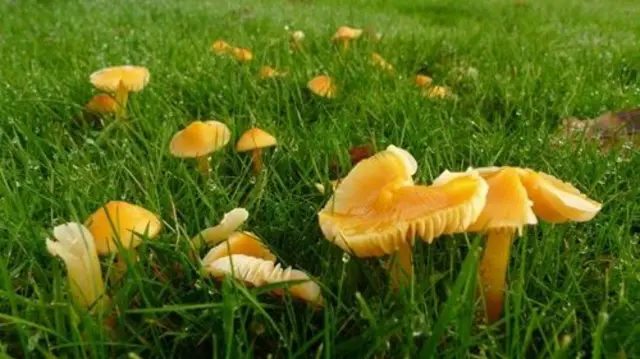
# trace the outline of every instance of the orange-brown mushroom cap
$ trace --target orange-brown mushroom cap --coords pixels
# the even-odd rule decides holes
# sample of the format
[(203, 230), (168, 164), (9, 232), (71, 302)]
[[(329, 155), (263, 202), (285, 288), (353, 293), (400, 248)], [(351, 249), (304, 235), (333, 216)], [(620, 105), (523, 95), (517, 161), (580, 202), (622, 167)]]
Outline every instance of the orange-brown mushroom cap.
[(256, 235), (251, 232), (244, 231), (242, 232), (235, 232), (230, 235), (226, 241), (220, 243), (209, 251), (202, 260), (204, 266), (220, 258), (235, 254), (240, 254), (272, 261), (276, 260), (275, 256), (269, 249)]
[(176, 133), (173, 137), (170, 143), (170, 150), (173, 156), (184, 158), (192, 158), (205, 156), (223, 147), (229, 142), (231, 135), (229, 128), (224, 124), (218, 121), (194, 121), (182, 130)]
[(341, 40), (353, 40), (358, 38), (362, 35), (363, 31), (362, 29), (358, 29), (347, 26), (341, 26), (332, 37), (332, 41)]
[(418, 87), (426, 87), (431, 85), (433, 81), (434, 80), (430, 77), (426, 75), (421, 74), (417, 74), (414, 80), (415, 85)]
[(245, 131), (236, 144), (236, 150), (239, 152), (244, 152), (277, 145), (277, 141), (275, 137), (263, 130), (256, 127), (253, 127), (246, 131)]
[(315, 94), (322, 97), (332, 98), (336, 96), (335, 95), (336, 89), (332, 78), (326, 75), (320, 75), (315, 77), (308, 82), (307, 87)]
[(124, 201), (110, 201), (87, 218), (85, 225), (94, 237), (97, 251), (101, 255), (118, 252), (118, 247), (115, 240), (119, 239), (124, 248), (134, 248), (141, 244), (139, 236), (145, 234), (150, 238), (154, 237), (159, 233), (162, 228), (162, 223), (156, 215), (149, 211), (143, 208)]
[(408, 152), (394, 146), (389, 146), (386, 150), (358, 163), (339, 185), (331, 198), (319, 214), (319, 222), (324, 235), (344, 250), (360, 257), (380, 256), (393, 253), (408, 244), (412, 245), (415, 236), (421, 237), (423, 241), (430, 242), (439, 235), (461, 232), (476, 220), (484, 206), (487, 189), (485, 181), (476, 173), (470, 173), (429, 186), (414, 185), (412, 178), (417, 169), (417, 162)]
[(241, 62), (247, 62), (252, 60), (253, 56), (252, 52), (248, 49), (244, 48), (232, 48), (231, 53), (236, 59), (237, 60)]
[(281, 265), (269, 260), (249, 256), (241, 254), (234, 254), (229, 256), (223, 257), (209, 263), (205, 268), (213, 277), (218, 278), (229, 276), (258, 287), (266, 285), (291, 281), (299, 281), (306, 280), (306, 282), (290, 286), (291, 295), (317, 305), (323, 305), (323, 300), (320, 288), (305, 272), (291, 268), (282, 268)]
[(260, 79), (266, 79), (273, 78), (282, 77), (286, 75), (286, 72), (279, 71), (272, 67), (268, 66), (261, 66), (259, 70), (259, 73)]
[(425, 88), (423, 92), (423, 96), (429, 98), (445, 98), (450, 96), (451, 95), (451, 91), (446, 87), (442, 86), (433, 86), (431, 87)]
[(146, 86), (149, 81), (150, 75), (148, 69), (144, 67), (127, 65), (122, 66), (108, 67), (95, 72), (90, 75), (90, 82), (97, 88), (103, 91), (110, 92), (115, 92), (122, 88), (129, 92), (136, 92), (140, 91)]
[(384, 59), (379, 53), (375, 52), (374, 51), (371, 55), (371, 60), (373, 64), (387, 71), (393, 71), (393, 66), (385, 60)]
[(109, 113), (115, 113), (118, 109), (119, 106), (116, 100), (111, 96), (107, 94), (98, 94), (93, 96), (85, 106), (86, 110), (96, 113), (104, 114)]
[(222, 54), (227, 52), (231, 50), (232, 48), (228, 43), (222, 40), (218, 40), (214, 41), (211, 47), (211, 49), (214, 53), (218, 54)]

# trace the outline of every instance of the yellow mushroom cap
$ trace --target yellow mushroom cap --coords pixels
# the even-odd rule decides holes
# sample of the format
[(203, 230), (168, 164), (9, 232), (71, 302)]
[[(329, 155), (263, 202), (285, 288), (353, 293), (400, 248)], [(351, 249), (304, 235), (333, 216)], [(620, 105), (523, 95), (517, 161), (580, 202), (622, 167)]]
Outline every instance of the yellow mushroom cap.
[(87, 218), (85, 225), (94, 237), (97, 250), (100, 255), (118, 252), (118, 247), (115, 240), (119, 239), (124, 248), (134, 248), (141, 244), (139, 236), (145, 234), (150, 238), (155, 237), (162, 228), (162, 223), (156, 215), (149, 211), (143, 208), (124, 201), (110, 201)]
[(269, 66), (261, 66), (259, 70), (259, 74), (261, 79), (274, 78), (284, 76), (286, 75), (286, 72), (281, 72)]
[(292, 32), (292, 39), (295, 41), (300, 41), (304, 39), (305, 37), (305, 35), (303, 31), (299, 30)]
[(240, 254), (234, 254), (216, 260), (209, 263), (205, 268), (214, 278), (221, 278), (227, 276), (232, 276), (237, 279), (257, 287), (282, 282), (307, 280), (306, 282), (289, 286), (292, 295), (311, 303), (319, 305), (323, 305), (323, 300), (319, 286), (305, 273), (290, 267), (284, 268), (272, 261)]
[(433, 81), (433, 79), (427, 75), (419, 74), (415, 76), (414, 82), (417, 87), (425, 87), (430, 86)]
[(327, 204), (319, 213), (319, 222), (324, 235), (344, 250), (360, 257), (379, 256), (392, 253), (409, 244), (413, 244), (414, 237), (417, 236), (428, 242), (441, 235), (462, 232), (477, 218), (485, 204), (487, 185), (477, 172), (467, 174), (429, 186), (414, 185), (412, 178), (417, 169), (417, 162), (407, 151), (390, 145), (386, 150), (379, 153), (358, 163), (342, 181)]
[(241, 226), (245, 223), (249, 216), (249, 212), (243, 208), (235, 208), (224, 215), (222, 219), (218, 225), (206, 229), (200, 232), (193, 240), (201, 238), (208, 244), (215, 245), (226, 240)]
[(118, 104), (116, 100), (111, 96), (107, 94), (98, 94), (93, 96), (85, 106), (85, 108), (89, 111), (97, 113), (115, 113), (118, 108)]
[(150, 75), (148, 69), (144, 67), (127, 65), (122, 66), (108, 67), (95, 72), (90, 75), (90, 82), (97, 88), (103, 91), (111, 92), (115, 92), (121, 87), (130, 92), (136, 92), (140, 91), (146, 86), (149, 81)]
[(352, 28), (348, 26), (341, 26), (333, 36), (331, 41), (342, 40), (346, 40), (344, 39), (353, 40), (358, 38), (362, 35), (363, 31), (364, 30), (360, 29)]
[(320, 75), (315, 77), (308, 82), (307, 87), (315, 94), (322, 97), (332, 98), (335, 97), (335, 93), (336, 91), (334, 83), (332, 78), (326, 75)]
[(223, 147), (229, 142), (231, 135), (229, 128), (224, 124), (218, 121), (194, 121), (182, 130), (177, 132), (173, 137), (170, 143), (170, 150), (173, 156), (184, 158), (191, 158), (205, 156)]
[(371, 55), (371, 59), (374, 65), (378, 66), (385, 70), (389, 71), (393, 71), (393, 66), (384, 60), (380, 54), (374, 51)]
[(252, 52), (248, 49), (244, 48), (233, 48), (231, 51), (232, 54), (236, 59), (237, 60), (241, 62), (246, 62), (252, 60), (253, 56)]
[(450, 91), (448, 88), (441, 86), (434, 86), (427, 88), (423, 91), (423, 95), (428, 98), (444, 98), (450, 95)]
[(214, 53), (219, 54), (225, 53), (229, 51), (232, 47), (226, 42), (222, 40), (217, 40), (215, 41), (214, 41), (211, 47), (211, 49)]
[(254, 233), (244, 231), (246, 232), (235, 232), (230, 235), (227, 240), (219, 244), (210, 250), (202, 260), (203, 266), (206, 266), (210, 263), (220, 258), (235, 254), (240, 254), (272, 261), (276, 260), (275, 256), (269, 249)]
[(256, 127), (253, 127), (246, 131), (245, 131), (236, 144), (236, 150), (239, 152), (244, 152), (277, 145), (277, 141), (275, 137), (265, 131), (260, 129)]

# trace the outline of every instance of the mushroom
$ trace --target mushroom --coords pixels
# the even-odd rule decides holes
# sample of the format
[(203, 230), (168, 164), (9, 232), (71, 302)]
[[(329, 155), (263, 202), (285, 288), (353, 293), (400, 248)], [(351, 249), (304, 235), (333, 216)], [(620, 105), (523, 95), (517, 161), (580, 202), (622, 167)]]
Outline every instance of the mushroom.
[(122, 118), (126, 115), (126, 111), (129, 93), (141, 91), (148, 83), (150, 76), (148, 69), (144, 67), (126, 65), (121, 66), (109, 67), (95, 72), (90, 75), (90, 82), (97, 88), (103, 91), (115, 93), (115, 100), (118, 104), (118, 111), (116, 114), (118, 118)]
[(310, 80), (307, 85), (310, 91), (316, 95), (323, 97), (330, 98), (334, 98), (335, 96), (336, 89), (332, 78), (326, 75), (319, 75)]
[(379, 67), (384, 70), (389, 72), (393, 72), (394, 69), (392, 65), (384, 60), (380, 54), (374, 51), (371, 55), (371, 60), (374, 65)]
[(253, 56), (252, 52), (248, 49), (244, 48), (231, 48), (231, 53), (237, 61), (242, 62), (247, 62), (252, 60)]
[(243, 208), (235, 208), (224, 215), (222, 219), (218, 225), (206, 229), (202, 231), (192, 239), (192, 242), (198, 250), (203, 242), (210, 245), (215, 245), (225, 240), (234, 232), (244, 224), (250, 215), (247, 210)]
[(98, 259), (94, 237), (85, 226), (79, 223), (71, 222), (56, 226), (53, 230), (53, 238), (46, 239), (47, 250), (51, 255), (60, 257), (65, 262), (70, 292), (76, 304), (82, 308), (101, 311), (108, 300), (103, 295), (105, 291), (100, 264)]
[(432, 78), (426, 75), (422, 74), (417, 74), (414, 80), (415, 85), (420, 88), (429, 86), (432, 84), (433, 80)]
[(217, 40), (215, 41), (214, 41), (211, 47), (211, 49), (214, 53), (219, 55), (222, 54), (228, 53), (232, 48), (228, 43), (222, 40)]
[(341, 26), (333, 36), (331, 40), (335, 42), (341, 42), (344, 50), (347, 50), (350, 41), (357, 39), (362, 35), (363, 31), (362, 29), (358, 29), (352, 28), (348, 26)]
[(263, 166), (262, 153), (263, 148), (275, 146), (277, 145), (277, 141), (275, 137), (263, 130), (253, 126), (242, 135), (236, 144), (236, 150), (239, 152), (243, 152), (252, 151), (252, 165), (254, 174), (258, 175), (262, 169)]
[(117, 252), (119, 265), (123, 265), (123, 251), (120, 251), (117, 242), (119, 242), (124, 251), (132, 251), (141, 244), (140, 236), (143, 235), (150, 239), (155, 238), (162, 228), (162, 223), (156, 215), (142, 207), (123, 201), (109, 201), (86, 219), (85, 225), (95, 240), (95, 244), (98, 254), (102, 256)]
[(260, 67), (259, 72), (260, 79), (266, 79), (273, 78), (282, 77), (286, 75), (286, 72), (282, 72), (277, 70), (272, 67), (268, 66), (264, 66)]
[(210, 250), (202, 260), (203, 263), (210, 263), (220, 258), (235, 254), (242, 254), (253, 257), (273, 261), (277, 260), (275, 256), (262, 242), (253, 232), (233, 232), (227, 239)]
[(423, 91), (423, 96), (429, 98), (445, 98), (450, 96), (451, 94), (450, 90), (448, 88), (441, 86), (430, 86), (432, 87), (425, 88)]
[[(254, 257), (242, 254), (234, 254), (203, 263), (206, 271), (211, 274), (214, 278), (219, 279), (229, 276), (257, 287), (272, 284), (293, 281), (306, 281), (299, 284), (290, 285), (290, 291), (292, 295), (318, 306), (322, 306), (324, 301), (319, 286), (305, 273), (290, 267), (283, 268), (272, 260)], [(277, 294), (282, 294), (282, 290), (273, 290)]]
[(108, 94), (98, 94), (93, 96), (85, 106), (85, 109), (90, 112), (98, 114), (107, 114), (116, 113), (118, 110), (118, 104), (113, 97)]
[[(538, 223), (538, 218), (551, 223), (562, 223), (570, 221), (582, 222), (591, 220), (601, 209), (601, 204), (586, 197), (573, 186), (547, 174), (529, 169), (510, 167), (488, 167), (468, 170), (478, 172), (486, 181), (489, 187), (485, 206), (477, 220), (466, 230), (470, 232), (484, 232), (488, 233), (486, 245), (479, 269), (482, 290), (486, 305), (486, 318), (488, 322), (494, 322), (500, 318), (503, 304), (506, 272), (509, 260), (511, 244), (516, 233), (521, 237), (523, 229), (526, 225), (534, 225)], [(448, 180), (459, 175), (445, 171), (438, 179)]]
[(229, 128), (223, 123), (218, 121), (194, 121), (186, 127), (174, 135), (170, 143), (170, 151), (172, 155), (181, 158), (195, 158), (198, 164), (198, 168), (202, 174), (208, 176), (210, 172), (210, 154), (225, 146), (229, 142), (231, 135)]
[[(407, 248), (413, 245), (415, 236), (420, 238), (430, 244), (437, 236), (461, 232), (474, 222), (484, 207), (487, 190), (487, 185), (476, 171), (429, 186), (415, 185), (412, 178), (417, 169), (417, 162), (407, 151), (391, 145), (386, 150), (359, 162), (341, 182), (325, 206), (318, 215), (320, 226), (325, 237), (348, 253), (361, 257), (376, 257), (400, 251), (399, 256), (406, 255)], [(410, 260), (397, 261), (405, 265), (410, 264)], [(411, 272), (411, 268), (404, 268), (408, 276)]]
[(304, 32), (300, 30), (299, 30), (292, 32), (291, 39), (291, 46), (294, 51), (300, 49), (302, 46), (302, 40), (304, 40), (305, 36)]

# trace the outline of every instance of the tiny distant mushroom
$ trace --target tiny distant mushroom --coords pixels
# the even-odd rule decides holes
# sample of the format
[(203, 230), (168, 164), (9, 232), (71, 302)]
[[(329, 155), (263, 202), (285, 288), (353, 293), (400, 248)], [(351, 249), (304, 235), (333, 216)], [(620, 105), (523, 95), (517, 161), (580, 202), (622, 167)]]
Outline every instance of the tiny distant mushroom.
[[(524, 226), (538, 224), (538, 218), (553, 223), (562, 223), (570, 221), (583, 222), (591, 220), (601, 209), (601, 204), (588, 198), (571, 185), (547, 174), (529, 169), (510, 167), (489, 167), (469, 170), (478, 172), (486, 181), (489, 187), (486, 200), (486, 204), (477, 220), (468, 228), (466, 232), (484, 232), (488, 233), (486, 245), (479, 269), (483, 297), (486, 305), (485, 312), (487, 322), (493, 322), (499, 319), (501, 315), (504, 297), (506, 273), (509, 261), (511, 245), (516, 233), (521, 237)], [(445, 171), (436, 181), (448, 180), (462, 174)]]
[(90, 75), (90, 82), (98, 89), (106, 92), (115, 93), (115, 100), (118, 105), (117, 117), (121, 118), (125, 117), (129, 94), (131, 92), (139, 92), (148, 84), (150, 76), (148, 69), (145, 67), (126, 65), (121, 66), (109, 67), (95, 72)]
[(202, 242), (211, 245), (215, 245), (229, 238), (229, 236), (240, 228), (247, 220), (249, 216), (249, 212), (243, 208), (234, 208), (234, 209), (225, 214), (218, 225), (208, 228), (202, 231), (192, 239), (192, 241), (198, 250)]
[(300, 30), (299, 30), (292, 32), (291, 39), (291, 46), (293, 51), (301, 49), (303, 40), (304, 40), (305, 36), (304, 32)]
[(282, 72), (277, 70), (272, 67), (268, 66), (261, 66), (259, 70), (259, 75), (261, 80), (273, 78), (282, 77), (286, 75), (286, 72)]
[(263, 166), (262, 153), (263, 149), (269, 147), (276, 146), (277, 142), (276, 138), (267, 132), (256, 127), (252, 127), (244, 133), (236, 143), (236, 150), (239, 152), (244, 152), (251, 151), (252, 155), (252, 165), (254, 174), (257, 175), (261, 172)]
[(335, 97), (336, 90), (333, 79), (326, 75), (320, 75), (315, 77), (308, 82), (307, 86), (311, 92), (320, 97), (333, 98)]
[(394, 69), (392, 65), (382, 58), (382, 57), (379, 53), (375, 52), (374, 51), (371, 55), (371, 60), (374, 65), (379, 67), (384, 70), (389, 72), (393, 72)]
[(244, 48), (232, 48), (231, 53), (235, 59), (239, 62), (248, 62), (252, 60), (253, 56), (252, 52), (248, 49)]
[(362, 35), (363, 31), (362, 29), (358, 29), (347, 26), (341, 26), (333, 36), (331, 41), (341, 43), (343, 47), (343, 50), (347, 50), (350, 42), (357, 39)]
[(210, 155), (225, 146), (229, 141), (231, 137), (231, 133), (228, 127), (224, 123), (217, 121), (194, 121), (186, 127), (174, 135), (170, 143), (170, 150), (173, 155), (180, 158), (195, 158), (198, 164), (198, 168), (203, 175), (208, 176), (211, 170), (210, 163)]
[(211, 49), (214, 53), (219, 55), (228, 53), (232, 50), (232, 46), (231, 46), (225, 41), (221, 40), (218, 40), (214, 41), (211, 47)]
[(433, 81), (434, 80), (430, 77), (426, 75), (422, 74), (417, 74), (414, 80), (415, 85), (420, 88), (427, 87), (431, 85)]
[[(273, 260), (258, 258), (242, 254), (232, 254), (209, 262), (203, 263), (206, 271), (211, 274), (214, 278), (219, 279), (229, 276), (257, 287), (272, 284), (294, 281), (305, 281), (302, 283), (290, 285), (289, 290), (292, 295), (318, 307), (322, 307), (324, 302), (320, 288), (307, 274), (301, 271), (290, 267), (282, 268), (280, 264), (276, 264)], [(273, 292), (282, 296), (283, 290), (278, 290)]]
[(451, 96), (451, 92), (447, 87), (441, 86), (430, 86), (432, 87), (425, 88), (423, 91), (423, 95), (428, 98), (440, 98), (442, 99)]

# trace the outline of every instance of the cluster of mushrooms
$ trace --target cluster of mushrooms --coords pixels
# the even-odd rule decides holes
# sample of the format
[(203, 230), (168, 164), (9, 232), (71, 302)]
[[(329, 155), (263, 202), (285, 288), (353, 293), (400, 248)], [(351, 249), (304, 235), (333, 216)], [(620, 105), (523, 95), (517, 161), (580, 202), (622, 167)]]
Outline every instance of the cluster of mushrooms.
[[(411, 283), (413, 271), (412, 249), (418, 237), (430, 244), (437, 237), (459, 233), (487, 233), (487, 239), (479, 269), (481, 296), (484, 300), (485, 317), (490, 323), (501, 317), (510, 250), (513, 240), (522, 235), (525, 226), (537, 224), (539, 219), (552, 223), (590, 221), (601, 209), (601, 204), (588, 198), (573, 186), (550, 175), (527, 168), (507, 167), (470, 168), (462, 173), (445, 171), (428, 186), (415, 184), (412, 178), (419, 165), (407, 150), (392, 146), (358, 162), (344, 178), (332, 181), (331, 196), (317, 216), (324, 237), (349, 254), (362, 258), (390, 256), (387, 268), (391, 283), (397, 288)], [(70, 294), (81, 308), (104, 310), (110, 301), (106, 293), (99, 256), (115, 256), (116, 276), (125, 273), (128, 265), (136, 261), (135, 248), (145, 241), (154, 239), (162, 231), (163, 223), (159, 216), (140, 206), (123, 201), (109, 201), (81, 222), (71, 222), (54, 227), (52, 237), (46, 240), (48, 252), (64, 261), (67, 268)], [(227, 213), (218, 225), (201, 231), (189, 241), (196, 254), (204, 245), (213, 247), (198, 261), (203, 273), (217, 279), (231, 277), (252, 286), (259, 286), (283, 283), (284, 289), (271, 290), (272, 294), (283, 295), (288, 293), (319, 308), (326, 305), (318, 282), (301, 270), (281, 267), (265, 242), (253, 233), (240, 230), (250, 214), (245, 209), (237, 208)], [(149, 72), (145, 67), (119, 66), (100, 70), (90, 76), (91, 83), (105, 93), (94, 96), (86, 107), (96, 112), (115, 114), (116, 120), (126, 118), (128, 95), (143, 89), (149, 80)], [(217, 121), (194, 121), (174, 135), (170, 142), (170, 152), (177, 157), (194, 159), (203, 175), (210, 174), (210, 155), (230, 142), (231, 132), (224, 123)], [(254, 126), (237, 140), (236, 151), (251, 151), (254, 174), (259, 174), (263, 166), (262, 149), (277, 145), (276, 137)], [(307, 85), (316, 95), (332, 98), (337, 93), (330, 77), (323, 75), (311, 80)], [(217, 54), (229, 54), (240, 61), (250, 61), (253, 57), (248, 49), (234, 47), (218, 39), (211, 48)], [(363, 30), (341, 27), (333, 38), (346, 50), (350, 42), (362, 36)], [(431, 85), (431, 78), (417, 74), (416, 84), (428, 90), (431, 96), (446, 96), (447, 89)], [(292, 34), (291, 49), (302, 50), (304, 34), (298, 30)], [(259, 72), (266, 77), (283, 76), (287, 73), (263, 66)], [(372, 61), (389, 72), (394, 68), (374, 52)], [(324, 185), (317, 184), (318, 189), (325, 193)]]

